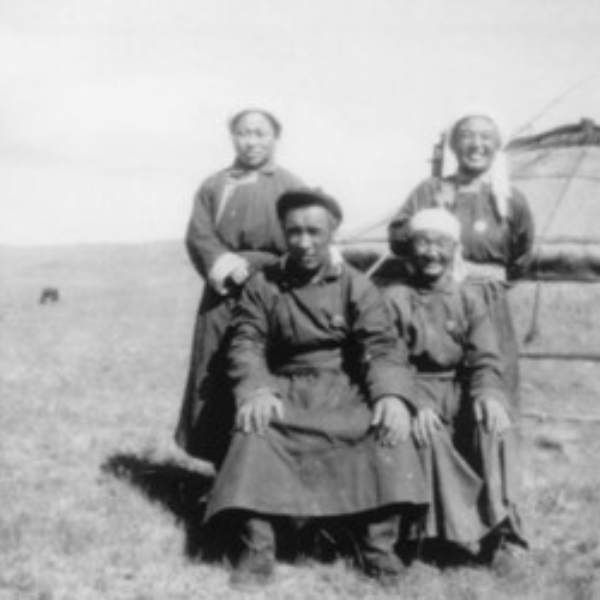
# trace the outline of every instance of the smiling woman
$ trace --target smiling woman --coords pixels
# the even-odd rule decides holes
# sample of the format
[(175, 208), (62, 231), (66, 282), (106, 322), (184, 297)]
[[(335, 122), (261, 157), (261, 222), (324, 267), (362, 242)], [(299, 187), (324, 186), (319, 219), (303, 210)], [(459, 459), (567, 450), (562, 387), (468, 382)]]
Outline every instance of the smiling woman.
[(390, 223), (389, 234), (391, 248), (396, 254), (405, 256), (409, 220), (416, 213), (426, 208), (444, 207), (456, 216), (461, 225), (462, 275), (481, 295), (492, 317), (499, 339), (504, 362), (504, 381), (510, 397), (514, 416), (518, 415), (519, 395), (518, 352), (516, 336), (506, 297), (507, 286), (526, 272), (532, 259), (534, 235), (534, 224), (527, 201), (520, 191), (510, 186), (504, 166), (501, 148), (501, 136), (496, 122), (487, 115), (478, 114), (464, 116), (456, 122), (449, 132), (449, 145), (458, 163), (458, 172), (446, 177), (431, 177), (416, 188)]
[(490, 169), (495, 156), (501, 145), (500, 133), (495, 122), (488, 117), (482, 116), (468, 116), (459, 120), (451, 130), (450, 145), (456, 156), (460, 171), (464, 174), (476, 177)]

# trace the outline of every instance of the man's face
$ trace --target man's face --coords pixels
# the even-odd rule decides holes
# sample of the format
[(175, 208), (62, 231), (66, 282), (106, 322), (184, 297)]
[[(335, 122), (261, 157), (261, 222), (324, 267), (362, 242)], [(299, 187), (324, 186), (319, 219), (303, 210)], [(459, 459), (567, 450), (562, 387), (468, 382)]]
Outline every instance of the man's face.
[(478, 175), (487, 171), (491, 166), (500, 145), (500, 137), (496, 125), (489, 119), (485, 117), (471, 117), (463, 121), (454, 132), (451, 141), (453, 149), (461, 171), (474, 175)]
[(259, 113), (248, 113), (239, 120), (232, 132), (232, 137), (238, 161), (245, 166), (252, 169), (256, 169), (261, 167), (270, 161), (274, 153), (277, 140), (277, 136), (270, 121), (263, 115)]
[(286, 215), (282, 223), (290, 260), (296, 268), (309, 273), (315, 273), (323, 266), (329, 255), (329, 247), (331, 243), (334, 229), (333, 219), (328, 211), (320, 206), (311, 206), (290, 210)]
[(410, 242), (411, 258), (411, 262), (418, 276), (428, 281), (436, 281), (442, 277), (453, 263), (455, 253), (457, 245), (455, 241), (447, 235), (434, 231), (420, 231), (413, 234)]

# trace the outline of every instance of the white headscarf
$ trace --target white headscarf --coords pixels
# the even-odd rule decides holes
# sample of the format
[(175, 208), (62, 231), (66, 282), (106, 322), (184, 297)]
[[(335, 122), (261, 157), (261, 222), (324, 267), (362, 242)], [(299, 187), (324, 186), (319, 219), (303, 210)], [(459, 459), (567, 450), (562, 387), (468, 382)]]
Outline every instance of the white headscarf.
[(443, 208), (427, 208), (416, 212), (411, 218), (408, 223), (409, 234), (416, 233), (422, 231), (433, 231), (438, 232), (447, 236), (455, 242), (459, 244), (461, 236), (461, 228), (459, 220), (447, 210)]

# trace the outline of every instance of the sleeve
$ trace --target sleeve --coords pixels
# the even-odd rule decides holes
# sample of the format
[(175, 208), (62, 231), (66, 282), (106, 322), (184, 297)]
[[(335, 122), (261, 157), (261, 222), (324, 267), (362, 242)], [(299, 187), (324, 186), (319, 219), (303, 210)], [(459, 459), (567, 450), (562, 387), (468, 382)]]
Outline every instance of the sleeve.
[(468, 324), (467, 333), (465, 341), (465, 354), (462, 367), (464, 380), (467, 385), (467, 399), (473, 403), (485, 397), (492, 397), (500, 401), (507, 408), (508, 404), (503, 381), (504, 362), (499, 347), (496, 332), (490, 317), (483, 303), (477, 297), (470, 295), (463, 288)]
[(388, 239), (391, 251), (396, 255), (401, 257), (405, 256), (407, 252), (408, 231), (407, 224), (415, 213), (422, 209), (433, 205), (434, 199), (434, 180), (429, 179), (419, 185), (407, 198), (393, 218), (388, 226)]
[(515, 280), (524, 276), (532, 266), (534, 253), (535, 227), (531, 211), (525, 196), (517, 190), (513, 190), (513, 201), (511, 219), (509, 258), (507, 268), (508, 280)]
[(300, 178), (296, 175), (285, 169), (278, 167), (278, 171), (282, 179), (285, 190), (303, 189), (303, 188), (307, 187), (306, 183)]
[(216, 210), (217, 194), (217, 187), (215, 178), (210, 178), (201, 186), (194, 199), (194, 205), (186, 236), (186, 245), (188, 253), (192, 262), (202, 277), (207, 279), (212, 275), (212, 280), (220, 279), (224, 280), (227, 276), (239, 262), (237, 255), (230, 252), (226, 245), (220, 239), (215, 229), (214, 222), (214, 215)]
[[(409, 288), (402, 286), (395, 286), (388, 288), (385, 292), (385, 296), (391, 309), (394, 326), (404, 344), (408, 349), (409, 361), (410, 357), (411, 338), (415, 335), (413, 332), (415, 324), (411, 305)], [(439, 407), (430, 395), (423, 393), (419, 386), (418, 377), (415, 382), (414, 393), (412, 400), (412, 406), (414, 410), (418, 410), (429, 408), (439, 413)], [(415, 375), (415, 369), (411, 366), (411, 372)]]
[(366, 278), (357, 275), (354, 279), (350, 297), (350, 315), (353, 335), (357, 345), (366, 387), (370, 402), (374, 403), (381, 397), (390, 395), (400, 397), (413, 407), (415, 394), (413, 374), (408, 362), (408, 352), (405, 342), (398, 336), (393, 320), (390, 308), (377, 288)]
[(267, 389), (276, 392), (267, 363), (266, 353), (269, 328), (266, 287), (262, 274), (256, 274), (245, 287), (234, 311), (231, 326), (232, 336), (228, 353), (228, 374), (233, 385), (236, 402), (240, 404), (258, 392)]

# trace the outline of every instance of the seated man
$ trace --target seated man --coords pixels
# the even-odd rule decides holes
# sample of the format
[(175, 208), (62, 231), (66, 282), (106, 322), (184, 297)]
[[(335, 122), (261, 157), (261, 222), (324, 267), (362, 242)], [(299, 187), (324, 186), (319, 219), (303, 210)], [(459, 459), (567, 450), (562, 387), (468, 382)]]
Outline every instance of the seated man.
[(387, 584), (396, 581), (403, 565), (394, 553), (401, 512), (418, 509), (427, 502), (428, 494), (417, 451), (410, 435), (410, 413), (407, 405), (413, 399), (413, 379), (407, 364), (406, 350), (391, 322), (390, 312), (378, 290), (364, 276), (346, 264), (332, 265), (329, 250), (333, 235), (343, 216), (336, 201), (319, 192), (301, 190), (284, 194), (277, 203), (278, 213), (289, 252), (277, 263), (256, 274), (245, 289), (233, 318), (229, 369), (237, 402), (236, 430), (208, 501), (205, 522), (210, 523), (217, 515), (237, 525), (242, 548), (231, 582), (240, 585), (268, 582), (273, 574), (277, 537), (274, 525), (286, 521), (306, 523), (318, 519), (351, 515), (365, 525), (355, 532), (361, 548), (360, 561), (366, 573)]
[(515, 449), (516, 443), (502, 381), (502, 364), (493, 327), (484, 306), (468, 286), (455, 283), (453, 275), (454, 257), (459, 255), (460, 223), (445, 208), (423, 209), (414, 215), (409, 223), (408, 258), (411, 277), (407, 285), (395, 285), (386, 289), (399, 333), (409, 346), (410, 360), (416, 371), (419, 409), (413, 425), (414, 436), (421, 449), (433, 496), (425, 530), (425, 537), (448, 541), (475, 552), (479, 550), (478, 558), (488, 563), (507, 541), (524, 545), (516, 503), (517, 494)]

